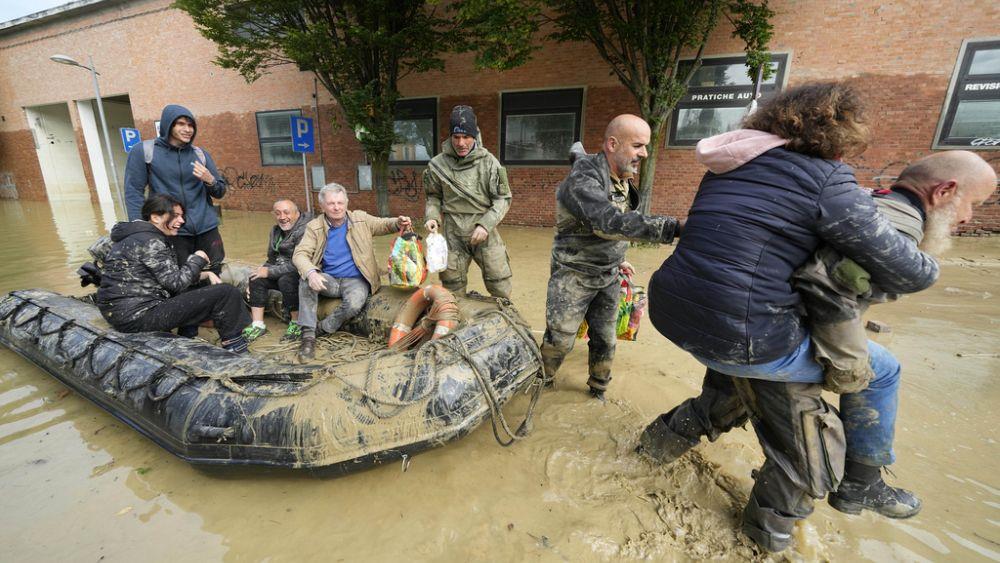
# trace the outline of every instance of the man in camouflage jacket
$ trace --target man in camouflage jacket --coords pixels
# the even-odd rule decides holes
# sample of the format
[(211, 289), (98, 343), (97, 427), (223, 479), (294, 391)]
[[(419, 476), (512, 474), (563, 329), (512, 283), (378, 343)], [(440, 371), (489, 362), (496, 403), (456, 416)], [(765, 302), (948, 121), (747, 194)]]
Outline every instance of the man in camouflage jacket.
[(510, 207), (511, 194), (506, 172), (495, 157), (476, 140), (479, 133), (475, 114), (470, 106), (456, 106), (452, 112), (450, 122), (450, 136), (442, 144), (442, 151), (430, 161), (423, 175), (423, 184), (426, 194), (425, 227), (435, 233), (440, 224), (444, 222), (444, 234), (448, 247), (448, 268), (439, 275), (443, 285), (452, 292), (464, 293), (468, 281), (467, 274), (470, 262), (474, 260), (483, 272), (484, 283), (491, 296), (509, 298), (511, 293), (511, 272), (505, 244), (497, 228)]
[(650, 128), (640, 117), (625, 114), (615, 118), (607, 127), (602, 151), (593, 155), (582, 155), (575, 159), (571, 172), (557, 189), (556, 234), (553, 245), (546, 305), (546, 328), (541, 349), (547, 378), (553, 378), (568, 353), (572, 350), (577, 331), (584, 319), (589, 323), (589, 388), (594, 397), (602, 398), (611, 378), (611, 368), (616, 342), (615, 324), (620, 290), (619, 274), (631, 277), (633, 268), (624, 260), (629, 241), (670, 243), (681, 230), (681, 222), (671, 217), (642, 214), (634, 210), (638, 207), (638, 193), (631, 181), (642, 159), (647, 156), (646, 147), (650, 141)]

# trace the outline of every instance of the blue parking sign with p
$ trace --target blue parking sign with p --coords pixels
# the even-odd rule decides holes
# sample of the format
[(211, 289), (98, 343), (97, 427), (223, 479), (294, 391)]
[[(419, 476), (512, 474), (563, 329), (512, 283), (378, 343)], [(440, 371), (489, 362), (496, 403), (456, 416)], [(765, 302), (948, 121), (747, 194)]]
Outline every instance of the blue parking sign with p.
[(130, 149), (141, 142), (141, 138), (138, 129), (132, 128), (120, 128), (120, 132), (125, 152), (128, 153)]
[(293, 151), (301, 153), (313, 153), (315, 149), (314, 137), (313, 120), (310, 118), (295, 116), (291, 116), (290, 121), (292, 136)]

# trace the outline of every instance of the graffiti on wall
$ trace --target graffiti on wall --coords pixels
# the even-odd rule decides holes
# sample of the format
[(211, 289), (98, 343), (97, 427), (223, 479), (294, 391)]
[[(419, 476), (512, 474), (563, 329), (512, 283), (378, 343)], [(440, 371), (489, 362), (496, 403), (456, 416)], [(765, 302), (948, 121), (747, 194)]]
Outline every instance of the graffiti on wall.
[(418, 183), (416, 170), (412, 169), (407, 172), (398, 168), (391, 171), (388, 178), (388, 191), (390, 195), (397, 195), (411, 201), (417, 201), (420, 190)]
[(18, 194), (14, 180), (14, 175), (10, 172), (0, 172), (0, 199), (18, 199)]
[(221, 173), (229, 189), (234, 189), (266, 194), (273, 196), (277, 194), (278, 186), (273, 176), (263, 173), (252, 174), (246, 170), (239, 170), (233, 167), (227, 167), (222, 169)]

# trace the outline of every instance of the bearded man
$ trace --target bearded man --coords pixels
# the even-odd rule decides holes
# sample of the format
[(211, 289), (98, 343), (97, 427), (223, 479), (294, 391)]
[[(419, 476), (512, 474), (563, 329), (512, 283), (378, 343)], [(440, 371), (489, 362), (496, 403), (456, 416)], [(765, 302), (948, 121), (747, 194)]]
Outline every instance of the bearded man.
[(615, 324), (620, 290), (619, 274), (630, 277), (635, 273), (624, 257), (630, 241), (669, 243), (681, 232), (682, 222), (672, 217), (638, 213), (639, 193), (631, 181), (646, 155), (651, 133), (649, 125), (637, 115), (624, 114), (616, 117), (607, 126), (601, 153), (576, 157), (570, 173), (556, 191), (556, 234), (553, 244), (546, 303), (546, 327), (541, 348), (546, 376), (551, 381), (574, 344), (578, 328), (585, 319), (589, 323), (589, 390), (594, 397), (602, 399), (610, 381), (616, 338)]
[[(833, 380), (814, 332), (828, 321), (860, 322), (858, 302), (879, 301), (877, 284), (864, 288), (869, 273), (831, 248), (819, 248), (810, 262), (795, 272), (791, 280), (802, 299), (804, 322), (810, 334), (793, 359), (734, 368), (722, 362), (700, 360), (708, 366), (700, 396), (689, 399), (651, 422), (641, 436), (639, 450), (664, 463), (671, 463), (706, 436), (713, 441), (732, 428), (753, 420), (768, 459), (760, 473), (744, 516), (743, 531), (768, 551), (780, 551), (790, 543), (791, 524), (812, 512), (812, 495), (821, 498), (814, 490), (830, 487), (829, 504), (836, 509), (854, 515), (866, 509), (891, 518), (911, 518), (921, 510), (921, 501), (912, 491), (887, 485), (880, 475), (883, 467), (894, 462), (893, 444), (900, 374), (899, 362), (884, 348), (869, 343), (863, 357), (876, 374), (873, 379)], [(969, 151), (947, 151), (929, 155), (908, 166), (889, 189), (874, 192), (875, 205), (886, 219), (875, 235), (885, 237), (890, 224), (927, 254), (939, 254), (949, 248), (952, 229), (971, 220), (974, 207), (986, 201), (996, 189), (997, 174), (981, 157)], [(816, 416), (799, 404), (811, 385), (819, 395), (818, 384), (840, 394), (840, 413), (831, 410)], [(821, 455), (814, 461), (833, 469), (834, 482), (814, 483), (824, 475), (804, 472), (803, 465), (812, 469), (814, 459), (802, 457), (800, 450)], [(768, 386), (782, 385), (795, 391), (783, 395), (768, 392)], [(870, 269), (879, 265), (870, 256), (853, 255)], [(785, 412), (806, 412), (805, 418), (767, 416)], [(764, 370), (774, 370), (775, 381), (761, 380)], [(824, 423), (815, 428), (804, 423), (814, 418)], [(841, 432), (829, 432), (842, 424), (847, 440)], [(882, 271), (881, 279), (896, 282)]]

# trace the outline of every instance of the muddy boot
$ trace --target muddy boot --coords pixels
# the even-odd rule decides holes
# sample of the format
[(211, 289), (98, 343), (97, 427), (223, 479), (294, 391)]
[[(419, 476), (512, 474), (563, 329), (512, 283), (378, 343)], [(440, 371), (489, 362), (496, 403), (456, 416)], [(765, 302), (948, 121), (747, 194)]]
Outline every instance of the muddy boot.
[(849, 514), (859, 514), (866, 509), (890, 518), (903, 519), (911, 517), (919, 513), (923, 503), (910, 491), (889, 486), (881, 477), (881, 467), (864, 465), (848, 461), (844, 479), (837, 491), (829, 495), (828, 501), (831, 506), (839, 511)]
[(760, 507), (756, 498), (752, 494), (743, 513), (742, 532), (763, 549), (773, 553), (785, 550), (792, 542), (792, 532), (797, 518), (785, 516), (773, 509)]
[(699, 443), (699, 440), (692, 440), (678, 434), (669, 428), (667, 423), (670, 413), (658, 417), (648, 425), (640, 437), (638, 446), (636, 450), (639, 454), (647, 456), (658, 462), (665, 464), (671, 463)]
[(298, 357), (301, 363), (306, 363), (314, 359), (315, 359), (315, 350), (316, 338), (314, 334), (307, 335), (303, 334), (298, 352)]

